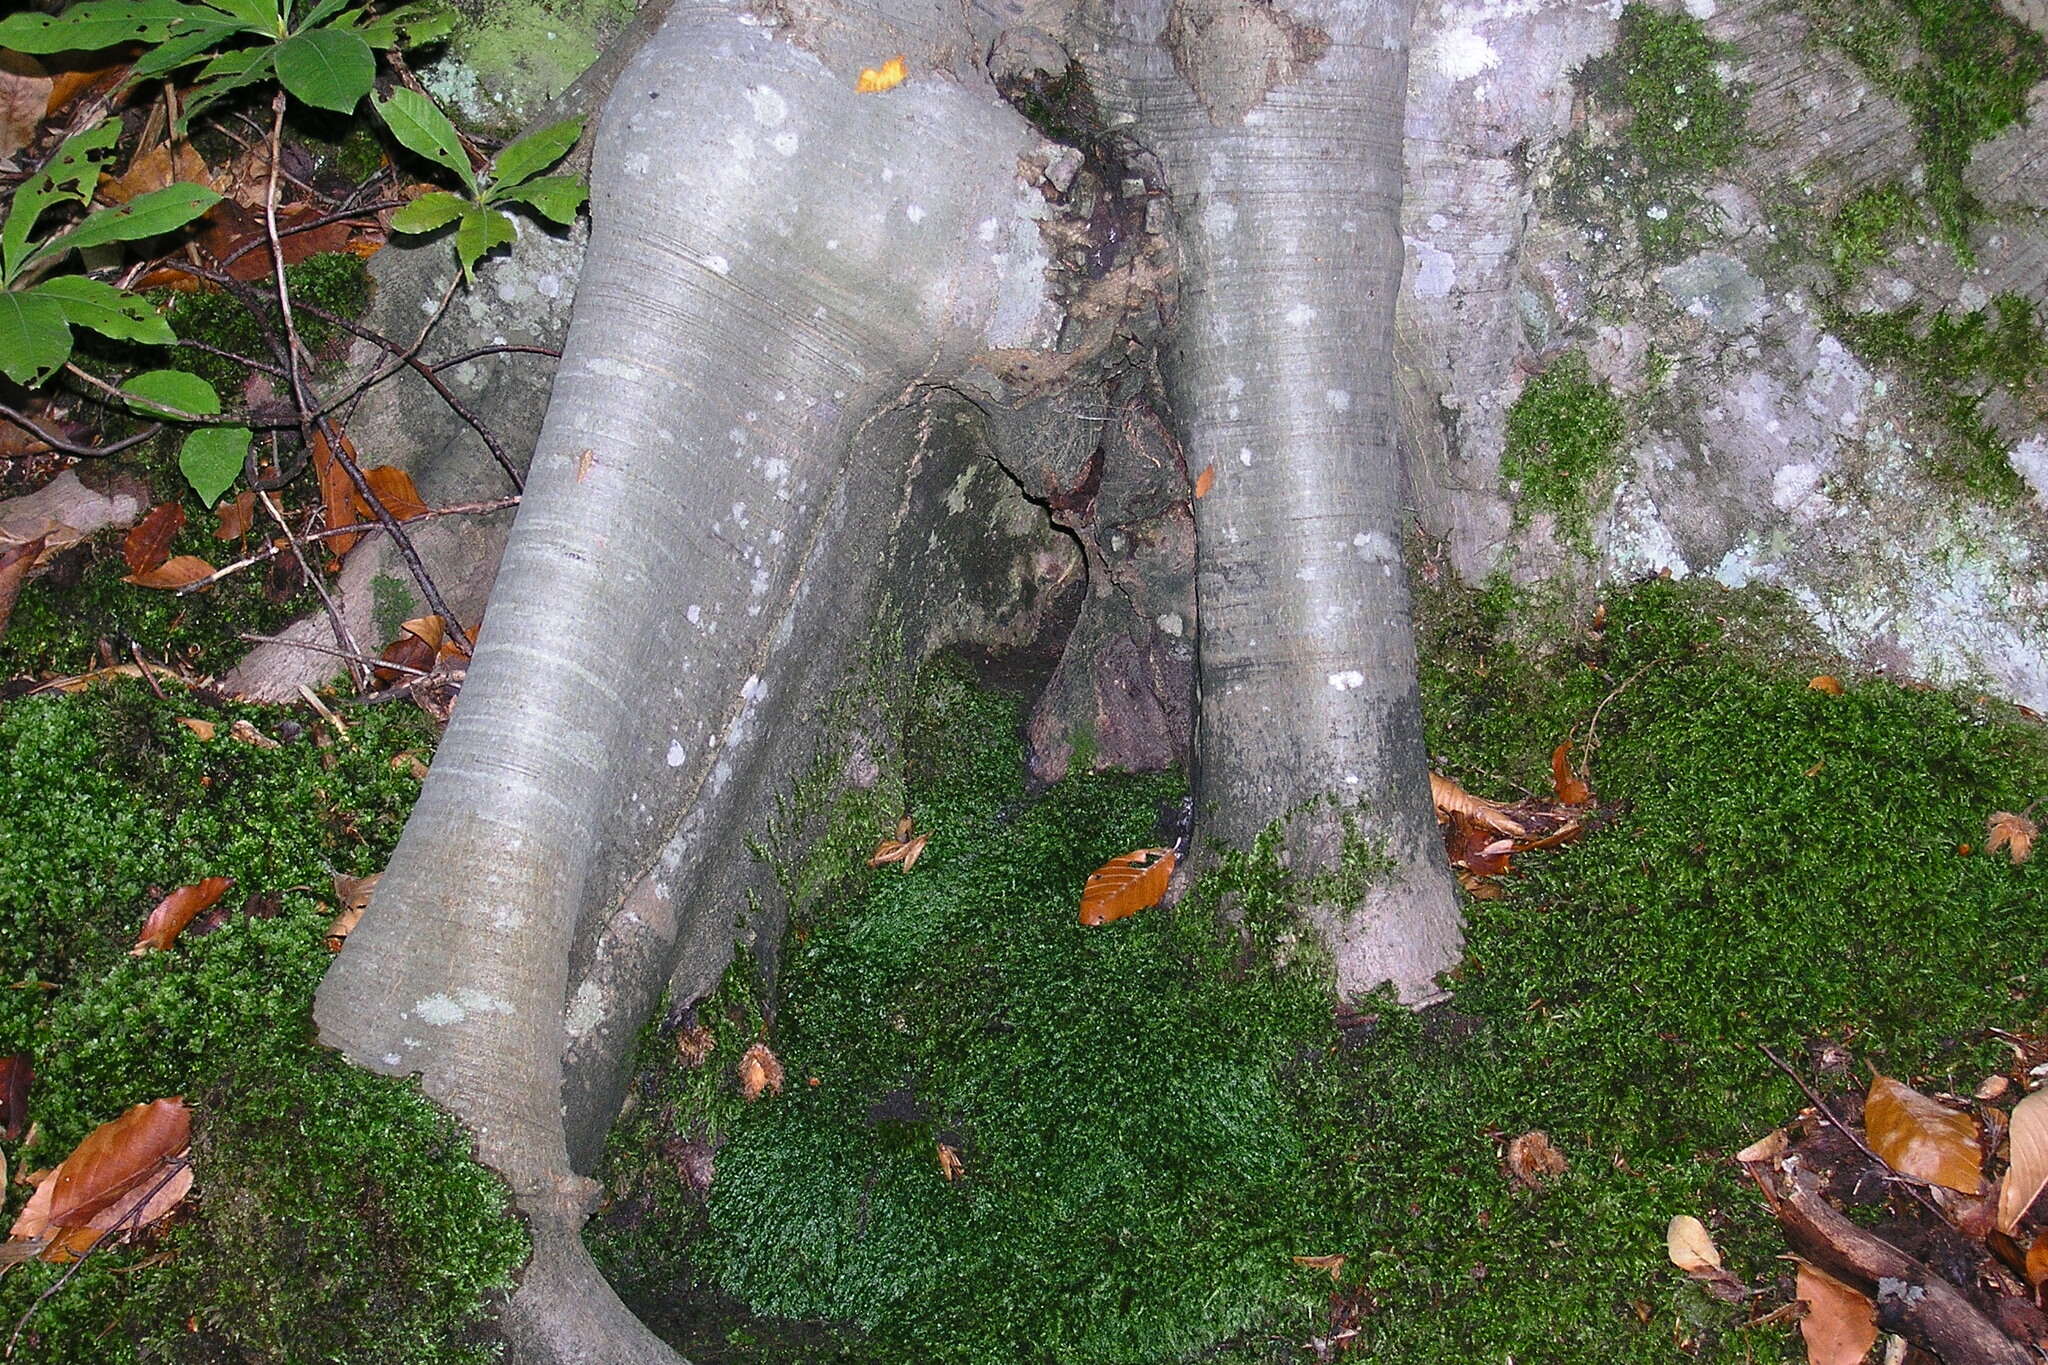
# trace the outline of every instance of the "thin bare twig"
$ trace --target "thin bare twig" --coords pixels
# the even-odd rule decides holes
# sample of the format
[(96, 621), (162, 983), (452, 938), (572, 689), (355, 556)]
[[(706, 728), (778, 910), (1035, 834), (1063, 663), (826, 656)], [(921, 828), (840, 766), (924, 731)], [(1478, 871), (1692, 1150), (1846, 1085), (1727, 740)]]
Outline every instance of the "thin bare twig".
[(149, 440), (163, 429), (161, 424), (152, 424), (143, 431), (104, 446), (87, 446), (71, 442), (44, 429), (33, 420), (5, 404), (0, 404), (0, 417), (28, 432), (55, 450), (76, 456), (93, 457), (112, 455)]
[(1582, 746), (1586, 761), (1590, 762), (1592, 756), (1598, 747), (1597, 728), (1601, 714), (1609, 703), (1617, 697), (1659, 661), (1653, 660), (1644, 665), (1605, 696), (1597, 705), (1589, 723), (1586, 740)]
[(175, 1176), (190, 1165), (189, 1157), (166, 1158), (166, 1171), (142, 1198), (130, 1207), (113, 1225), (101, 1231), (92, 1243), (69, 1264), (63, 1273), (40, 1293), (16, 1322), (5, 1349), (0, 1355), (11, 1358), (22, 1332), (38, 1309), (70, 1280), (94, 1253), (112, 1237), (130, 1225), (139, 1214), (170, 1182)]
[[(337, 641), (345, 648), (359, 655), (362, 651), (319, 575), (309, 562), (298, 538), (266, 491), (257, 490), (257, 499), (284, 533), (290, 548), (308, 582), (312, 584), (322, 604)], [(358, 691), (363, 690), (368, 676), (351, 662), (350, 676)]]
[(424, 677), (429, 671), (414, 667), (310, 641), (296, 640), (280, 636), (269, 636), (251, 632), (242, 632), (236, 637), (245, 642), (276, 645), (305, 650), (354, 661), (378, 669), (389, 670)]
[[(519, 505), (520, 495), (512, 495), (488, 501), (447, 505), (398, 520), (401, 526), (449, 515), (485, 514)], [(272, 544), (255, 553), (221, 567), (208, 576), (174, 590), (174, 595), (187, 595), (201, 591), (238, 571), (269, 560), (284, 552), (283, 547)], [(376, 523), (358, 523), (343, 527), (334, 527), (302, 534), (302, 541), (314, 542), (342, 536), (376, 534), (382, 533), (384, 528)]]

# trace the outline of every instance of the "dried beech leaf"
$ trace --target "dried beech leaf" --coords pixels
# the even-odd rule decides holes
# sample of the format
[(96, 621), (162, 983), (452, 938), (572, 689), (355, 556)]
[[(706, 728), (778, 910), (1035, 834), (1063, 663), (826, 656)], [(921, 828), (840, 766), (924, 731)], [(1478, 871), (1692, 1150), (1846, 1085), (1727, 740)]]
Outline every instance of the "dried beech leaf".
[(692, 1069), (700, 1067), (715, 1049), (716, 1039), (712, 1031), (703, 1025), (692, 1023), (678, 1029), (675, 1035), (678, 1055), (684, 1065)]
[(323, 940), (328, 951), (337, 953), (344, 948), (347, 939), (359, 922), (364, 912), (361, 905), (353, 905), (341, 910), (330, 922)]
[[(321, 427), (316, 425), (312, 434), (312, 458), (328, 528), (332, 530), (357, 524), (362, 518), (358, 513), (359, 502), (352, 482)], [(332, 537), (327, 543), (336, 558), (344, 557), (362, 537), (352, 534)], [(336, 428), (341, 451), (351, 462), (357, 462), (355, 449), (347, 434)]]
[[(0, 1059), (0, 1136), (11, 1142), (20, 1137), (27, 1115), (27, 1095), (33, 1076), (32, 1058), (24, 1051)], [(0, 1163), (0, 1189), (5, 1187), (5, 1165)]]
[(169, 559), (150, 571), (126, 576), (123, 581), (142, 587), (167, 590), (181, 588), (210, 576), (215, 572), (214, 566), (196, 556), (180, 555)]
[(43, 66), (34, 56), (0, 50), (0, 157), (11, 157), (31, 141), (50, 104), (52, 83)]
[(1690, 1276), (1722, 1269), (1722, 1261), (1717, 1248), (1702, 1222), (1692, 1215), (1682, 1214), (1672, 1217), (1667, 1226), (1667, 1254), (1674, 1265)]
[(1339, 1281), (1342, 1268), (1349, 1257), (1341, 1254), (1307, 1256), (1299, 1255), (1291, 1257), (1293, 1263), (1307, 1268), (1325, 1270), (1333, 1282)]
[(2048, 1090), (2040, 1090), (2025, 1096), (2011, 1111), (2009, 1134), (2010, 1164), (2000, 1189), (1996, 1228), (2010, 1237), (2015, 1233), (2023, 1217), (2048, 1183)]
[(166, 502), (153, 507), (125, 536), (123, 542), (123, 557), (132, 575), (144, 575), (164, 564), (169, 558), (169, 546), (186, 522), (186, 512), (179, 502)]
[(1198, 500), (1206, 497), (1213, 487), (1216, 477), (1214, 463), (1204, 466), (1204, 468), (1194, 481), (1193, 488), (1193, 497)]
[(1807, 1262), (1800, 1259), (1796, 1277), (1795, 1297), (1807, 1305), (1807, 1312), (1800, 1322), (1800, 1330), (1806, 1346), (1809, 1365), (1860, 1365), (1879, 1336), (1874, 1305), (1868, 1298)]
[(90, 1226), (93, 1215), (160, 1173), (164, 1162), (189, 1146), (191, 1114), (180, 1096), (136, 1105), (88, 1135), (57, 1169), (49, 1214), (50, 1225), (60, 1227)]
[(216, 737), (217, 727), (214, 722), (199, 718), (187, 717), (179, 717), (176, 722), (186, 728), (203, 742), (210, 742)]
[(1894, 1170), (1974, 1197), (1982, 1189), (1981, 1152), (1976, 1122), (1970, 1115), (1952, 1110), (1894, 1079), (1880, 1075), (1873, 1080), (1866, 1102), (1865, 1116), (1866, 1136), (1873, 1151)]
[(1987, 829), (1986, 853), (2006, 851), (2013, 865), (2024, 864), (2030, 857), (2032, 844), (2039, 833), (2036, 823), (2025, 815), (2007, 811), (1998, 811), (1988, 818)]
[(1588, 783), (1574, 774), (1570, 760), (1571, 743), (1567, 742), (1557, 746), (1553, 753), (1551, 762), (1555, 795), (1561, 803), (1568, 806), (1582, 806), (1592, 802), (1592, 792)]
[(924, 851), (929, 835), (919, 834), (905, 845), (902, 857), (899, 864), (903, 872), (907, 874), (915, 865)]
[(1500, 804), (1468, 793), (1454, 780), (1432, 772), (1430, 778), (1432, 799), (1440, 821), (1449, 816), (1459, 816), (1478, 823), (1500, 834), (1520, 837), (1527, 833), (1525, 827), (1505, 812), (1505, 807)]
[(151, 950), (166, 950), (197, 914), (216, 903), (232, 882), (232, 878), (215, 876), (197, 883), (179, 887), (163, 898), (150, 913), (130, 953), (138, 957)]
[(965, 1174), (964, 1162), (956, 1149), (943, 1142), (937, 1142), (936, 1147), (937, 1162), (944, 1178), (950, 1183), (962, 1178)]
[(331, 884), (338, 904), (344, 909), (359, 913), (368, 905), (382, 872), (362, 877), (352, 877), (339, 874), (332, 875)]
[(1842, 683), (1832, 675), (1820, 675), (1813, 678), (1808, 685), (1807, 689), (1838, 697), (1844, 695), (1845, 689)]
[(1973, 1099), (1986, 1102), (1995, 1101), (2002, 1097), (2011, 1086), (2009, 1079), (2003, 1075), (1993, 1074), (1980, 1083), (1973, 1093)]
[(1569, 1170), (1568, 1161), (1541, 1130), (1532, 1130), (1513, 1139), (1507, 1145), (1505, 1156), (1506, 1169), (1516, 1183), (1531, 1190), (1540, 1189)]
[(252, 528), (255, 503), (255, 490), (245, 488), (234, 499), (220, 504), (216, 510), (217, 525), (213, 534), (218, 541), (230, 541), (238, 539)]
[(1177, 857), (1172, 848), (1150, 848), (1131, 851), (1113, 858), (1090, 874), (1085, 884), (1078, 917), (1081, 925), (1096, 926), (1130, 916), (1157, 904), (1166, 892)]
[(743, 1056), (738, 1067), (737, 1075), (742, 1095), (749, 1102), (757, 1100), (763, 1093), (778, 1094), (784, 1082), (784, 1070), (779, 1060), (766, 1044), (757, 1042), (751, 1046)]
[(2028, 1283), (2038, 1291), (2048, 1279), (2048, 1230), (2036, 1235), (2026, 1253), (2024, 1265)]
[(34, 1186), (33, 1193), (20, 1212), (10, 1230), (10, 1240), (42, 1240), (50, 1231), (50, 1209), (55, 1189), (58, 1167), (38, 1173), (23, 1173), (22, 1180)]
[(379, 663), (392, 666), (372, 668), (372, 677), (379, 685), (387, 687), (430, 671), (438, 659), (443, 641), (443, 623), (437, 614), (403, 622), (399, 635), (379, 653)]
[[(381, 465), (362, 470), (364, 480), (394, 520), (403, 520), (421, 515), (431, 510), (421, 497), (408, 473), (394, 466)], [(376, 520), (366, 501), (352, 491), (359, 521)]]
[(878, 844), (874, 851), (866, 861), (866, 865), (871, 868), (894, 863), (899, 863), (907, 856), (909, 845), (905, 840), (885, 839)]
[(1789, 1147), (1789, 1136), (1783, 1128), (1775, 1129), (1764, 1137), (1750, 1144), (1736, 1154), (1736, 1160), (1746, 1163), (1763, 1163), (1775, 1161)]
[(261, 733), (254, 724), (246, 719), (238, 719), (231, 724), (229, 732), (231, 738), (238, 742), (260, 749), (271, 750), (282, 747), (280, 742)]
[(907, 69), (904, 56), (899, 55), (886, 60), (879, 68), (865, 68), (860, 72), (856, 86), (856, 93), (876, 93), (888, 91), (903, 83), (907, 78)]
[(162, 189), (181, 181), (205, 185), (211, 184), (211, 169), (203, 158), (185, 140), (174, 143), (164, 141), (133, 157), (127, 169), (121, 176), (102, 180), (96, 191), (97, 197), (111, 203), (124, 204), (143, 194)]

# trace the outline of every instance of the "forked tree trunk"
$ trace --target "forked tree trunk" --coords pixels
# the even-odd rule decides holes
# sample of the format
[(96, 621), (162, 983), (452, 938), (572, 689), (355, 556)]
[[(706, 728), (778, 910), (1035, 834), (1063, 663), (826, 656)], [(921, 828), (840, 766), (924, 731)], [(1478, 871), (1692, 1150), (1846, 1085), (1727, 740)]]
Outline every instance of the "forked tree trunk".
[[(595, 1187), (579, 1173), (616, 1105), (621, 1061), (678, 952), (712, 953), (733, 915), (689, 902), (800, 750), (811, 702), (842, 677), (880, 592), (877, 570), (904, 505), (910, 442), (876, 440), (922, 392), (952, 386), (993, 410), (1019, 395), (1019, 352), (1052, 353), (1064, 317), (1051, 292), (1040, 179), (1056, 151), (998, 99), (978, 65), (1003, 17), (976, 11), (970, 36), (940, 8), (788, 15), (781, 30), (745, 14), (679, 4), (613, 87), (593, 163), (592, 239), (553, 398), (464, 693), (398, 851), (315, 1003), (322, 1036), (368, 1068), (421, 1078), (475, 1133), (480, 1157), (506, 1177), (535, 1237), (535, 1255), (504, 1320), (519, 1360), (672, 1362), (605, 1286), (579, 1241)], [(1403, 530), (1388, 397), (1404, 16), (1397, 6), (1353, 2), (1296, 20), (1264, 5), (1136, 8), (1065, 33), (1075, 52), (1100, 34), (1108, 67), (1091, 70), (1109, 113), (1157, 145), (1171, 177), (1186, 261), (1182, 316), (1164, 366), (1193, 469), (1216, 466), (1215, 489), (1198, 505), (1202, 650), (1201, 785), (1209, 831), (1239, 841), (1305, 802), (1365, 797), (1364, 826), (1402, 865), (1382, 900), (1324, 912), (1346, 989), (1390, 981), (1415, 1000), (1455, 955), (1456, 919), (1430, 833), (1399, 546)], [(1326, 803), (1299, 825), (1292, 847), (1300, 871), (1335, 858), (1340, 811)], [(857, 68), (902, 51), (913, 79), (885, 95), (855, 94)]]

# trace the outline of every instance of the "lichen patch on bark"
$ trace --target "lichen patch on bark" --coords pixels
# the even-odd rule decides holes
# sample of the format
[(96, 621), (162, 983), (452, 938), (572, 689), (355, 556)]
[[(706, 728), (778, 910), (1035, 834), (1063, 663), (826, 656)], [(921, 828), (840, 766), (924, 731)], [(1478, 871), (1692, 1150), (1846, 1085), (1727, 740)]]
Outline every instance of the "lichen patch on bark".
[(1214, 125), (1238, 125), (1273, 89), (1289, 83), (1313, 65), (1329, 47), (1329, 36), (1319, 28), (1295, 19), (1279, 8), (1253, 0), (1173, 0), (1163, 38), (1178, 71), (1190, 85)]

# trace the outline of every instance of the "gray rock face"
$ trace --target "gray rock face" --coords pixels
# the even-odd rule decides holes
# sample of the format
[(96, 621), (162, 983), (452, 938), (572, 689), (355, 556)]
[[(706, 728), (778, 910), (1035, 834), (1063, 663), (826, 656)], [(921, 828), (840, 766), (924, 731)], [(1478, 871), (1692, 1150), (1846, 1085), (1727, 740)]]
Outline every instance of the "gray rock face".
[[(1421, 521), (1463, 577), (1563, 578), (1584, 588), (1660, 571), (1782, 586), (1840, 648), (1876, 671), (1980, 687), (2035, 708), (2048, 707), (2048, 430), (2038, 396), (1993, 385), (1977, 412), (2027, 488), (2019, 499), (1988, 496), (1940, 476), (1946, 393), (1903, 362), (1861, 355), (1855, 321), (1910, 309), (1920, 331), (1938, 314), (1996, 322), (2001, 296), (2048, 304), (2048, 233), (2039, 220), (2048, 151), (2048, 86), (2034, 92), (2033, 118), (1976, 147), (1963, 183), (1986, 207), (1963, 256), (1922, 209), (1847, 270), (1828, 255), (1834, 218), (1858, 193), (1896, 184), (1916, 198), (1926, 182), (1911, 115), (1837, 51), (1816, 41), (1797, 0), (1687, 0), (1656, 7), (1703, 20), (1707, 35), (1731, 46), (1721, 70), (1748, 99), (1744, 142), (1735, 164), (1693, 186), (1692, 250), (1676, 261), (1652, 261), (1627, 226), (1564, 212), (1557, 189), (1570, 137), (1619, 139), (1627, 125), (1574, 88), (1573, 70), (1615, 39), (1605, 6), (1566, 1), (1428, 0), (1420, 17), (1409, 116), (1409, 269), (1402, 302), (1403, 428)], [(1514, 489), (1499, 474), (1508, 413), (1531, 377), (1562, 349), (1580, 349), (1622, 402), (1629, 430), (1613, 481), (1586, 489), (1595, 525), (1591, 558), (1561, 543), (1542, 515), (1513, 530)], [(2033, 0), (2011, 0), (2026, 22), (2042, 18)]]

